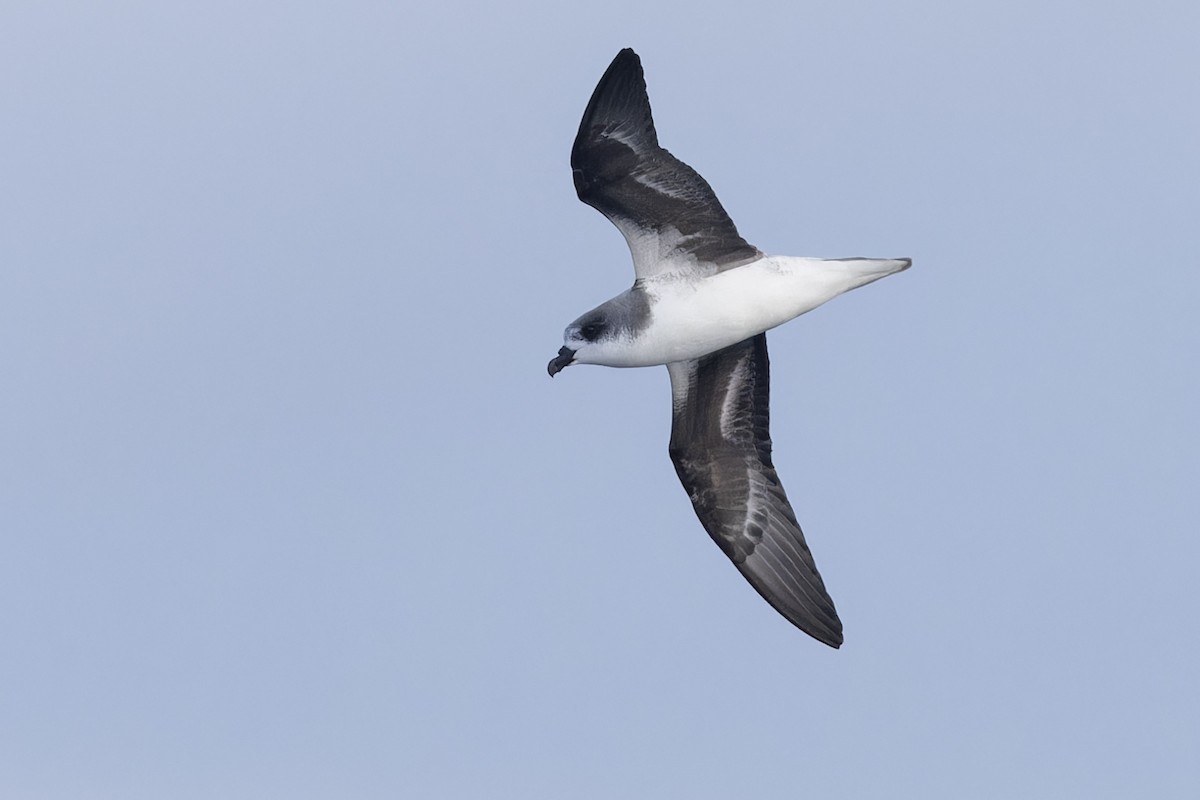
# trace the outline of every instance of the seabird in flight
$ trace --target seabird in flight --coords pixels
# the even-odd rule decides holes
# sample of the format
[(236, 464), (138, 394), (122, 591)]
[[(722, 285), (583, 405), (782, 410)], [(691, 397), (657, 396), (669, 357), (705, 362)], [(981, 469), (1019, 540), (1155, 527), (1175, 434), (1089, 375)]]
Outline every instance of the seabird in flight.
[(817, 307), (836, 296), (910, 267), (910, 259), (825, 259), (766, 255), (744, 240), (702, 176), (659, 146), (639, 57), (629, 48), (620, 51), (600, 80), (583, 115), (570, 159), (578, 198), (603, 213), (626, 238), (637, 277), (632, 287), (576, 319), (565, 330), (563, 347), (547, 367), (551, 376), (574, 364), (632, 367), (667, 365), (673, 394), (673, 419), (668, 454), (703, 526), (751, 585), (785, 618), (815, 639), (836, 648), (843, 642), (842, 626), (772, 463), (769, 430), (769, 371), (765, 332)]

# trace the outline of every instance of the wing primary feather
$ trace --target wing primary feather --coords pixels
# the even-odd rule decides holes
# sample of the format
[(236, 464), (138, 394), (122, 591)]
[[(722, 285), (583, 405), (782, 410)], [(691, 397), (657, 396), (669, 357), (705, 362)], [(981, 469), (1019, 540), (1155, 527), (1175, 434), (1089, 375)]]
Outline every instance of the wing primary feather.
[(642, 278), (663, 272), (687, 269), (710, 273), (747, 263), (763, 255), (739, 235), (738, 231), (707, 182), (697, 172), (659, 146), (640, 58), (630, 48), (619, 52), (598, 83), (583, 114), (571, 154), (573, 180), (579, 199), (604, 214), (621, 232), (630, 246), (637, 277)]
[(692, 362), (669, 365), (673, 392), (673, 421), (669, 452), (679, 477), (704, 528), (752, 586), (779, 613), (810, 636), (835, 648), (843, 643), (842, 626), (772, 462), (769, 429), (769, 363), (765, 334), (761, 334)]

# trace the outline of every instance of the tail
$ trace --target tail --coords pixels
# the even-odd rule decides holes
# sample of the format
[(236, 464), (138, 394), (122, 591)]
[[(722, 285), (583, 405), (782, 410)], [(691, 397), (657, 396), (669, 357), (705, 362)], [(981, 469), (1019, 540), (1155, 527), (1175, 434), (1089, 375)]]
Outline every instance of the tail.
[(835, 268), (850, 285), (844, 291), (857, 288), (882, 278), (908, 269), (912, 263), (911, 258), (887, 259), (857, 258), (828, 259), (824, 262)]

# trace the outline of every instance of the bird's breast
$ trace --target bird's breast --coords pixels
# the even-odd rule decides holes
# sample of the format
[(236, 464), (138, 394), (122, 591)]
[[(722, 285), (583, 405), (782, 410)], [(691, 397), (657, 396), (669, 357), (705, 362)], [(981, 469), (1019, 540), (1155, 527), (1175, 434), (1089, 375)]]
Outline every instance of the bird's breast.
[(645, 281), (643, 287), (650, 299), (651, 322), (638, 338), (635, 348), (638, 365), (662, 364), (695, 359), (724, 348), (775, 327), (818, 306), (840, 292), (822, 280), (820, 270), (796, 269), (792, 261), (766, 257), (750, 264), (703, 278), (662, 276)]

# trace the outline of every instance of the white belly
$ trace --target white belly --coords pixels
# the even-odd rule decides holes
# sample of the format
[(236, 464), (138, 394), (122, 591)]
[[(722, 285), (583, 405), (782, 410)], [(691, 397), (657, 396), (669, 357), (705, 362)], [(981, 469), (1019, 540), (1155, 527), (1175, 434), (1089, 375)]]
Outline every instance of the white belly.
[(696, 281), (663, 274), (642, 284), (652, 299), (652, 319), (627, 354), (630, 360), (618, 366), (644, 366), (696, 359), (777, 326), (811, 310), (842, 293), (907, 267), (907, 260), (828, 260), (770, 255), (752, 263)]

